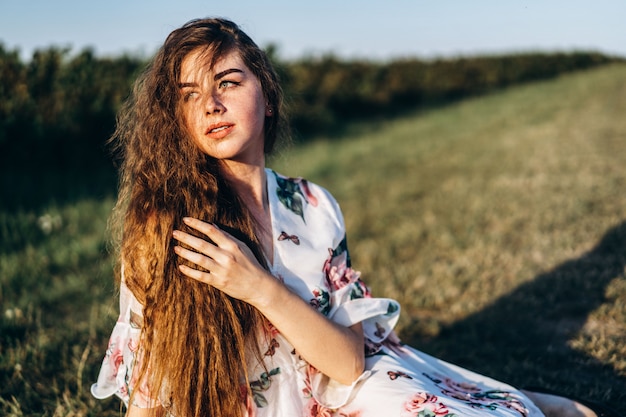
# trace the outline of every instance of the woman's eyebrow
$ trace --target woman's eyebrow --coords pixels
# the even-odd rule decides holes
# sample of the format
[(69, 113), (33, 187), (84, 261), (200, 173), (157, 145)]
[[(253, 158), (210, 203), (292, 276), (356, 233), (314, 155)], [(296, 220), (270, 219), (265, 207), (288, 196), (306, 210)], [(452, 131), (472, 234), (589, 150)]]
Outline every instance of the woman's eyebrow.
[[(215, 75), (214, 77), (214, 81), (215, 81), (224, 77), (229, 74), (234, 73), (244, 73), (244, 71), (240, 69), (235, 68), (231, 68), (220, 72)], [(194, 82), (182, 82), (178, 84), (179, 89), (180, 88), (193, 87), (198, 87), (198, 83)]]
[(220, 72), (216, 74), (215, 73), (214, 80), (215, 81), (231, 73), (235, 73), (236, 72), (241, 73), (245, 72), (243, 70), (235, 68), (231, 68)]

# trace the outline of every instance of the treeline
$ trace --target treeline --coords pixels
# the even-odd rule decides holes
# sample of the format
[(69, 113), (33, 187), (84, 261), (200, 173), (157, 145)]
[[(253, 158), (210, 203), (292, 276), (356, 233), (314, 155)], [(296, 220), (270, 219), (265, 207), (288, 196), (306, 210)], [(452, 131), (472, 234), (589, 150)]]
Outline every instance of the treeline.
[(3, 168), (39, 169), (58, 168), (81, 170), (109, 162), (104, 149), (104, 141), (112, 133), (116, 113), (121, 103), (128, 94), (131, 85), (138, 72), (145, 65), (140, 59), (124, 56), (114, 59), (96, 57), (93, 51), (87, 49), (74, 56), (69, 55), (69, 49), (52, 48), (35, 52), (28, 63), (21, 62), (17, 51), (8, 51), (0, 43), (0, 152)]
[(52, 200), (63, 201), (89, 195), (106, 195), (115, 189), (116, 177), (109, 154), (105, 147), (105, 141), (113, 131), (117, 109), (128, 93), (133, 80), (144, 63), (140, 59), (126, 56), (112, 59), (98, 57), (89, 49), (70, 57), (70, 50), (54, 47), (34, 52), (29, 62), (23, 62), (16, 50), (8, 50), (0, 43), (0, 209), (32, 208)]
[(598, 53), (586, 52), (569, 53), (535, 53), (495, 56), (442, 59), (430, 61), (415, 59), (406, 59), (383, 63), (364, 61), (342, 61), (332, 56), (316, 59), (306, 59), (289, 63), (284, 68), (288, 96), (291, 100), (292, 122), (296, 132), (306, 135), (331, 128), (351, 120), (384, 117), (419, 108), (433, 107), (516, 84), (550, 78), (563, 73), (590, 68), (618, 60)]
[[(57, 197), (78, 192), (98, 192), (109, 189), (114, 183), (114, 170), (104, 142), (113, 131), (117, 109), (129, 93), (133, 81), (146, 64), (145, 59), (126, 55), (114, 58), (97, 57), (90, 48), (73, 55), (69, 49), (53, 47), (35, 52), (28, 62), (21, 60), (17, 50), (8, 50), (0, 42), (0, 142), (1, 206), (26, 205), (49, 194)], [(385, 117), (409, 110), (430, 107), (515, 84), (552, 77), (565, 72), (584, 69), (618, 60), (598, 53), (588, 52), (543, 54), (537, 53), (498, 56), (432, 60), (406, 59), (383, 63), (368, 61), (348, 61), (332, 56), (285, 61), (279, 59), (271, 46), (269, 52), (283, 79), (294, 133), (300, 141), (320, 132), (329, 132), (351, 121)]]

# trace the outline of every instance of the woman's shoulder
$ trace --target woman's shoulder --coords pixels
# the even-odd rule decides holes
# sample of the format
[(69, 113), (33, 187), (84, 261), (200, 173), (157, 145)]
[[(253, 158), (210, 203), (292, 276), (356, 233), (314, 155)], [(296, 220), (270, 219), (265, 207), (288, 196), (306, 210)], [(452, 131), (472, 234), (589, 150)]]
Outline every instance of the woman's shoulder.
[[(339, 204), (334, 196), (324, 187), (305, 178), (288, 176), (277, 172), (269, 168), (266, 169), (268, 179), (273, 177), (274, 186), (277, 194), (280, 200), (302, 200), (306, 205), (322, 209), (326, 209), (339, 214), (341, 213)], [(283, 201), (289, 205), (293, 205), (293, 201)]]
[(268, 184), (268, 191), (272, 194), (271, 198), (281, 206), (304, 220), (305, 223), (310, 224), (309, 219), (315, 219), (324, 223), (332, 222), (336, 224), (338, 228), (343, 228), (343, 215), (336, 199), (326, 188), (320, 185), (301, 177), (293, 177), (281, 174), (268, 168), (267, 172)]

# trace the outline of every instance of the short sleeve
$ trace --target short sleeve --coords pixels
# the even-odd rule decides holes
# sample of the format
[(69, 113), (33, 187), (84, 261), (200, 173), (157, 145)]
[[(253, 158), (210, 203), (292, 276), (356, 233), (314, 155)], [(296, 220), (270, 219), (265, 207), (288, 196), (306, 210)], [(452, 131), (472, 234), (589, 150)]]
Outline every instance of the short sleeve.
[(95, 398), (102, 399), (115, 395), (119, 397), (128, 408), (132, 390), (137, 390), (133, 397), (133, 405), (142, 408), (151, 408), (156, 406), (155, 401), (151, 400), (146, 384), (137, 384), (137, 374), (141, 357), (139, 345), (142, 317), (142, 306), (127, 287), (122, 279), (120, 290), (120, 314), (111, 334), (108, 345), (96, 383), (91, 386), (91, 393)]
[(396, 300), (385, 298), (373, 298), (369, 289), (361, 279), (360, 273), (352, 268), (342, 216), (339, 211), (338, 217), (341, 222), (343, 237), (335, 248), (329, 249), (329, 254), (323, 268), (327, 286), (329, 290), (330, 306), (328, 317), (337, 323), (347, 327), (358, 323), (362, 323), (364, 334), (367, 340), (373, 344), (380, 344), (390, 335), (399, 318), (400, 310), (400, 305)]
[(400, 309), (399, 303), (395, 300), (383, 298), (362, 298), (348, 301), (337, 308), (330, 318), (334, 321), (345, 326), (349, 326), (361, 322), (363, 327), (365, 337), (370, 341), (376, 344), (383, 342), (390, 335), (398, 320)]

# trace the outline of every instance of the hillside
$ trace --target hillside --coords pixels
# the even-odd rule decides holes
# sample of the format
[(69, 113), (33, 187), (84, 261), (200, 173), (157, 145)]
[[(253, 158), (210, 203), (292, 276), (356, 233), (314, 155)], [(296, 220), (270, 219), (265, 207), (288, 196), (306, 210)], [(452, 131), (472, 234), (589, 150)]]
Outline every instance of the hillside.
[[(344, 210), (353, 262), (375, 294), (398, 299), (404, 308), (398, 330), (403, 340), (427, 352), (520, 386), (537, 385), (555, 388), (567, 394), (602, 400), (626, 413), (626, 379), (626, 117), (626, 65), (613, 65), (517, 87), (400, 119), (350, 126), (340, 140), (322, 138), (282, 151), (269, 165), (290, 176), (304, 176), (327, 187), (336, 197)], [(1, 250), (0, 262), (0, 414), (11, 416), (52, 415), (119, 416), (119, 401), (94, 401), (89, 392), (117, 314), (110, 262), (106, 249), (106, 218), (113, 202), (86, 199), (67, 206), (50, 205), (36, 212), (0, 213)]]

